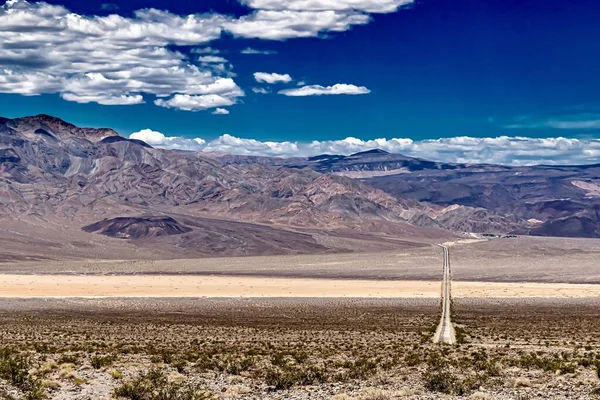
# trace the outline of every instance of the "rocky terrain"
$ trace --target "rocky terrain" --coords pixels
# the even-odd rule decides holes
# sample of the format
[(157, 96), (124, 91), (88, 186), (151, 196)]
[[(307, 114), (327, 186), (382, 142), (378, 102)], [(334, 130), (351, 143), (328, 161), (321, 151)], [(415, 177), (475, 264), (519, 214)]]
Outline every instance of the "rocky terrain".
[(192, 229), (182, 224), (170, 217), (149, 217), (135, 218), (119, 217), (121, 218), (106, 219), (90, 225), (83, 227), (83, 231), (90, 232), (100, 233), (107, 236), (126, 239), (132, 238), (136, 239), (161, 236), (178, 235), (190, 232)]
[[(600, 166), (555, 166), (518, 167), (440, 163), (374, 150), (348, 156), (332, 155), (288, 159), (160, 150), (138, 140), (125, 139), (112, 129), (80, 128), (47, 114), (15, 119), (0, 118), (0, 238), (4, 249), (20, 249), (4, 253), (4, 258), (18, 258), (27, 243), (59, 253), (96, 255), (109, 244), (96, 237), (124, 238), (136, 247), (158, 254), (162, 246), (186, 256), (275, 254), (359, 250), (372, 246), (358, 243), (404, 240), (421, 243), (465, 233), (512, 233), (555, 236), (600, 237)], [(115, 253), (128, 253), (128, 245), (113, 243)]]
[[(400, 199), (412, 199), (430, 206), (426, 215), (435, 221), (416, 215), (411, 222), (420, 225), (440, 226), (456, 231), (479, 232), (511, 232), (547, 236), (600, 237), (600, 217), (598, 211), (600, 204), (600, 165), (568, 166), (550, 166), (546, 165), (519, 167), (492, 165), (457, 164), (434, 162), (378, 150), (373, 150), (348, 156), (336, 155), (325, 155), (308, 158), (294, 158), (288, 159), (223, 155), (216, 155), (217, 159), (227, 164), (242, 165), (252, 164), (275, 165), (296, 169), (308, 168), (319, 172), (357, 178)], [(434, 205), (444, 207), (440, 212)]]
[(600, 350), (595, 334), (600, 327), (598, 299), (457, 299), (455, 303), (459, 342), (456, 346), (439, 346), (431, 341), (439, 315), (438, 299), (194, 299), (108, 299), (40, 300), (6, 299), (0, 301), (0, 397), (8, 399), (223, 399), (374, 400), (411, 399), (597, 399), (600, 392)]
[[(336, 236), (372, 234), (426, 241), (451, 235), (432, 222), (423, 228), (410, 223), (428, 212), (429, 206), (410, 199), (399, 199), (358, 180), (310, 170), (262, 164), (228, 165), (199, 153), (155, 149), (143, 142), (126, 139), (109, 129), (80, 128), (51, 116), (39, 115), (16, 119), (0, 119), (0, 216), (7, 239), (2, 248), (9, 248), (15, 240), (52, 243), (60, 248), (66, 240), (80, 251), (83, 244), (95, 241), (84, 232), (135, 240), (137, 245), (143, 245), (140, 239), (147, 239), (156, 247), (158, 237), (175, 252), (188, 250), (195, 254), (261, 254), (295, 252), (297, 243), (299, 251), (320, 252), (331, 248), (317, 243), (313, 237), (315, 229)], [(79, 231), (77, 243), (67, 237), (70, 233)], [(179, 226), (183, 217), (191, 231)], [(268, 252), (260, 247), (267, 242)], [(212, 253), (222, 248), (225, 253)]]

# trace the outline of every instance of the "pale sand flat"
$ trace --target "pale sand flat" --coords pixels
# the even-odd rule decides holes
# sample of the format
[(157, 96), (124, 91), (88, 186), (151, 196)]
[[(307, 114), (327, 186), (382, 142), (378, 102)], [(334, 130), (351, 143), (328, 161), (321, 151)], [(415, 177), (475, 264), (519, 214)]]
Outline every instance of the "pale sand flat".
[[(231, 276), (160, 275), (103, 276), (59, 275), (0, 275), (0, 297), (6, 298), (99, 297), (184, 297), (188, 298), (203, 297), (303, 297), (326, 298), (346, 297), (367, 298), (438, 298), (441, 292), (441, 283), (437, 281), (354, 280), (290, 278), (274, 278)], [(600, 285), (588, 284), (460, 282), (452, 282), (452, 297), (543, 297), (566, 298), (600, 297)]]

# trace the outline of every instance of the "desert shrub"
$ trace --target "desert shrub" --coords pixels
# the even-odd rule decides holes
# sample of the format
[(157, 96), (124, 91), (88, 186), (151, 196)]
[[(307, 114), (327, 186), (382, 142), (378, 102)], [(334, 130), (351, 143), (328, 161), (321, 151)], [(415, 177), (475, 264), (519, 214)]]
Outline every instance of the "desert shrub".
[(29, 372), (31, 367), (29, 359), (27, 356), (6, 348), (0, 348), (0, 377), (22, 391), (24, 394), (23, 398), (26, 400), (36, 400), (45, 398), (45, 391), (39, 380), (35, 379)]
[(159, 363), (161, 362), (165, 364), (171, 364), (173, 361), (173, 354), (174, 353), (169, 350), (165, 349), (161, 349), (157, 351), (151, 356), (151, 362), (155, 363)]
[(321, 368), (313, 366), (309, 367), (288, 366), (281, 368), (272, 368), (267, 371), (265, 378), (265, 383), (270, 386), (272, 386), (277, 390), (289, 389), (293, 386), (299, 386), (323, 383), (327, 380), (325, 372)]
[(466, 343), (466, 331), (462, 327), (456, 326), (454, 327), (455, 331), (455, 335), (456, 343), (458, 344), (462, 344)]
[(56, 362), (58, 363), (56, 364), (72, 364), (77, 365), (79, 362), (79, 358), (77, 355), (73, 354), (64, 354), (60, 356)]
[(449, 369), (431, 369), (431, 368), (426, 371), (424, 378), (424, 386), (428, 391), (463, 396), (477, 389), (485, 383), (488, 378), (485, 373), (471, 374), (461, 377), (454, 375)]
[(0, 356), (0, 377), (11, 383), (13, 385), (20, 388), (26, 385), (29, 380), (29, 371), (30, 367), (28, 357), (15, 353), (9, 350), (5, 350)]
[(116, 360), (116, 356), (114, 355), (108, 355), (104, 356), (92, 356), (90, 360), (91, 365), (95, 369), (99, 369), (112, 365)]
[(134, 400), (211, 400), (215, 397), (198, 386), (190, 383), (180, 382), (170, 382), (164, 372), (159, 370), (152, 370), (147, 373), (141, 374), (136, 378), (125, 382), (114, 390), (113, 394), (116, 398), (120, 398)]
[(346, 374), (349, 379), (363, 379), (372, 375), (377, 371), (377, 362), (373, 360), (361, 357), (349, 363), (345, 366), (347, 369)]
[(535, 353), (531, 353), (523, 355), (512, 363), (517, 366), (528, 369), (539, 369), (548, 372), (555, 372), (559, 371), (562, 373), (574, 373), (577, 368), (577, 363), (569, 361), (557, 355), (550, 357), (542, 357)]
[(187, 361), (183, 359), (176, 359), (172, 364), (172, 365), (179, 373), (183, 373), (187, 365)]
[(406, 354), (404, 360), (407, 366), (415, 366), (421, 363), (422, 359), (420, 354), (417, 352), (413, 351)]
[(450, 372), (446, 370), (428, 370), (425, 374), (424, 379), (425, 383), (425, 387), (428, 391), (448, 394), (452, 394), (454, 392), (454, 388), (457, 383), (457, 379)]
[(238, 375), (242, 372), (246, 371), (251, 368), (254, 364), (254, 359), (247, 357), (237, 358), (228, 361), (224, 371), (232, 375)]

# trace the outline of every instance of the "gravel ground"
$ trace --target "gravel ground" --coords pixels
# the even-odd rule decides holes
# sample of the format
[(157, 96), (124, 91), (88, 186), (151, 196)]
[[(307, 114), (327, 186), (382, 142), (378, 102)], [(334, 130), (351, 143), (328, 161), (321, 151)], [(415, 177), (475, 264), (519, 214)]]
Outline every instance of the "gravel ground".
[[(29, 356), (30, 376), (43, 382), (48, 399), (115, 399), (115, 390), (151, 370), (160, 371), (169, 384), (196, 385), (215, 399), (289, 399), (378, 400), (407, 398), (418, 399), (594, 399), (593, 391), (600, 387), (596, 363), (600, 363), (600, 347), (596, 334), (600, 329), (600, 299), (455, 299), (453, 307), (461, 343), (454, 347), (433, 345), (431, 336), (439, 318), (439, 301), (421, 299), (164, 299), (58, 300), (0, 299), (0, 347), (14, 352), (11, 356), (4, 350), (3, 359), (18, 354)], [(18, 399), (21, 392), (1, 374), (0, 392)]]

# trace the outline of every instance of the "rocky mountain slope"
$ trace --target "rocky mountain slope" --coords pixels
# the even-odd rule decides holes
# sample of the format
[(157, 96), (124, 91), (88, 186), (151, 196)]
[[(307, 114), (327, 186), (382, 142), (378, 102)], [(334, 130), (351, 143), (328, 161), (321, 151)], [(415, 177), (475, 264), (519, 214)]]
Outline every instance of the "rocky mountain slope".
[(512, 167), (508, 166), (442, 163), (413, 158), (398, 154), (391, 154), (381, 150), (373, 150), (348, 156), (326, 155), (308, 158), (287, 159), (222, 155), (216, 158), (227, 164), (244, 165), (255, 163), (285, 166), (292, 169), (307, 168), (321, 172), (357, 178), (400, 199), (410, 199), (429, 205), (426, 213), (413, 215), (412, 222), (420, 225), (431, 226), (440, 226), (457, 231), (496, 233), (527, 233), (546, 236), (599, 237), (598, 229), (600, 219), (595, 211), (600, 203), (600, 165), (574, 166), (544, 166)]
[[(268, 224), (287, 229), (318, 229), (322, 230), (386, 234), (423, 239), (439, 237), (448, 234), (436, 229), (411, 226), (408, 222), (417, 215), (428, 211), (428, 207), (416, 201), (392, 196), (360, 181), (341, 176), (323, 174), (312, 170), (261, 164), (227, 165), (198, 153), (177, 152), (153, 148), (145, 143), (126, 139), (109, 129), (79, 128), (53, 117), (41, 115), (33, 117), (0, 120), (0, 218), (36, 225), (41, 229), (64, 225), (65, 229), (84, 228), (113, 237), (160, 236), (156, 232), (169, 232), (180, 228), (177, 222), (166, 224), (156, 222), (176, 214), (201, 224), (199, 218), (220, 218), (261, 225)], [(177, 246), (190, 247), (201, 230), (193, 228), (188, 234), (183, 228)], [(245, 237), (239, 247), (261, 235), (256, 231), (251, 238)], [(314, 241), (313, 251), (328, 250)], [(293, 250), (293, 246), (281, 245), (280, 249)], [(132, 220), (115, 220), (115, 218), (136, 218)], [(292, 241), (296, 239), (287, 235), (280, 235)]]
[(466, 168), (466, 164), (453, 164), (436, 162), (389, 153), (382, 150), (376, 149), (354, 154), (349, 156), (325, 154), (306, 158), (286, 158), (245, 156), (226, 154), (206, 154), (217, 159), (225, 164), (242, 165), (257, 164), (279, 166), (296, 169), (309, 168), (319, 172), (357, 178), (366, 178), (376, 176), (384, 176), (430, 169), (439, 170), (452, 170)]
[(277, 254), (395, 248), (400, 243), (428, 243), (456, 232), (505, 233), (584, 237), (599, 237), (600, 166), (520, 167), (439, 163), (376, 150), (345, 156), (326, 155), (308, 158), (287, 159), (171, 151), (153, 148), (144, 142), (126, 139), (110, 129), (81, 128), (47, 115), (15, 119), (0, 118), (0, 240), (5, 248), (25, 248), (32, 243), (45, 255), (49, 248), (76, 254), (96, 254), (112, 247), (111, 256), (128, 256), (132, 247), (149, 255), (172, 256)]

